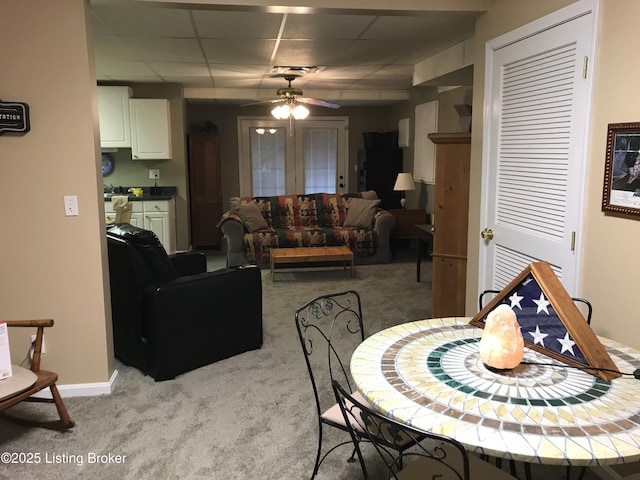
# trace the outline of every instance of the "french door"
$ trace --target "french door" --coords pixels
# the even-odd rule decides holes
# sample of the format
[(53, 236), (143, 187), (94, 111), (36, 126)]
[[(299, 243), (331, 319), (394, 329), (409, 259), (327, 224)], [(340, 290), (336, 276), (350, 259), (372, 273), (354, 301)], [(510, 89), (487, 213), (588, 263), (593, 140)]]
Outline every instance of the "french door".
[(592, 74), (592, 62), (595, 43), (595, 15), (590, 6), (595, 3), (585, 0), (488, 43), (487, 48), (487, 76), (485, 88), (485, 114), (481, 222), (479, 289), (501, 289), (530, 263), (537, 261), (547, 261), (570, 294), (577, 295), (586, 153)]
[(239, 117), (238, 122), (240, 181), (240, 196), (268, 196), (304, 193), (343, 193), (347, 191), (348, 183), (347, 153), (348, 149), (347, 119), (342, 117), (326, 117), (291, 122), (269, 118)]

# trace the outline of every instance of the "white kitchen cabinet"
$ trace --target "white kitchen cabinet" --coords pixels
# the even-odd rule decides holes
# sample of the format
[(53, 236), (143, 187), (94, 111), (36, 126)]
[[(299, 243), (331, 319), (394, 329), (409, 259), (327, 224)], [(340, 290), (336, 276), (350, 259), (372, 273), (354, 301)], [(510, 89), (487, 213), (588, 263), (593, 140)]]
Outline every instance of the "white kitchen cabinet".
[(118, 86), (97, 86), (98, 97), (100, 140), (100, 144), (102, 148), (126, 148), (131, 147), (130, 107), (129, 102), (132, 92), (131, 88)]
[(165, 99), (151, 99), (133, 98), (129, 100), (132, 156), (132, 160), (159, 159), (172, 159), (171, 145), (169, 100)]
[[(144, 228), (143, 206), (142, 202), (131, 202), (132, 206), (132, 212), (131, 219), (129, 223), (140, 228)], [(110, 200), (105, 200), (105, 217), (107, 221), (115, 221), (115, 212), (113, 208)]]
[(156, 235), (168, 253), (174, 253), (176, 246), (175, 207), (175, 199), (167, 200), (145, 201), (143, 203), (144, 226), (142, 228), (153, 231)]
[[(132, 214), (130, 223), (137, 227), (153, 231), (156, 235), (168, 253), (175, 253), (176, 249), (175, 199), (168, 200), (152, 200), (132, 201)], [(109, 200), (105, 200), (105, 217), (107, 221), (115, 220), (115, 213)]]

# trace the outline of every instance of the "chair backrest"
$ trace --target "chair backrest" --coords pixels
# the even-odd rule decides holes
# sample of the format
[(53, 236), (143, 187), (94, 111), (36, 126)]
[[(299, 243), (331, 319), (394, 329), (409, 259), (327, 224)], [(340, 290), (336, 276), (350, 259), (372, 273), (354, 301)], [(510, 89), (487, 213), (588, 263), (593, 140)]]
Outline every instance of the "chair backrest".
[[(470, 480), (470, 466), (468, 453), (460, 443), (449, 437), (420, 431), (399, 423), (364, 405), (349, 394), (338, 381), (333, 381), (332, 385), (336, 398), (354, 441), (358, 438), (355, 429), (360, 428), (359, 437), (369, 440), (386, 466), (392, 479), (399, 480), (410, 478), (430, 479), (435, 478), (446, 480), (451, 479)], [(416, 444), (411, 448), (406, 450), (401, 448), (408, 443)]]
[(114, 346), (116, 357), (131, 366), (147, 371), (145, 351), (146, 347), (142, 339), (146, 337), (145, 324), (142, 317), (142, 299), (146, 288), (166, 283), (178, 277), (177, 273), (156, 235), (152, 232), (124, 223), (107, 226), (107, 240), (111, 299), (112, 321), (114, 333)]
[[(572, 299), (581, 312), (589, 325), (591, 322), (591, 318), (593, 310), (591, 303), (587, 300), (582, 298), (576, 297), (572, 297)], [(484, 298), (488, 295), (493, 296), (501, 292), (498, 290), (489, 289), (481, 292), (479, 296), (479, 310), (482, 310), (484, 307)]]
[[(354, 350), (364, 339), (363, 319), (359, 294), (353, 291), (322, 295), (312, 300), (295, 312), (295, 321), (313, 390), (319, 416), (336, 402), (331, 386), (331, 381), (335, 379), (351, 387), (349, 368), (349, 361)], [(317, 385), (325, 385), (320, 390)]]

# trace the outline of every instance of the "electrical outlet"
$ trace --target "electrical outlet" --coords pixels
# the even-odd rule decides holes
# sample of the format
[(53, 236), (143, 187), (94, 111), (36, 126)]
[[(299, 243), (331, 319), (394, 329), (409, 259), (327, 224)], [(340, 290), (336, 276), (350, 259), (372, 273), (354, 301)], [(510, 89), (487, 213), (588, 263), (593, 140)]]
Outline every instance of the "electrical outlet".
[(64, 196), (64, 200), (65, 216), (78, 216), (78, 203), (76, 195), (71, 195), (69, 196)]
[[(43, 334), (41, 350), (41, 354), (44, 354), (45, 352), (45, 338)], [(36, 340), (36, 335), (31, 335), (31, 343), (33, 346)], [(30, 357), (33, 358), (33, 353), (34, 352), (30, 351)]]
[(160, 177), (160, 170), (158, 169), (149, 169), (149, 178), (152, 179), (159, 179)]

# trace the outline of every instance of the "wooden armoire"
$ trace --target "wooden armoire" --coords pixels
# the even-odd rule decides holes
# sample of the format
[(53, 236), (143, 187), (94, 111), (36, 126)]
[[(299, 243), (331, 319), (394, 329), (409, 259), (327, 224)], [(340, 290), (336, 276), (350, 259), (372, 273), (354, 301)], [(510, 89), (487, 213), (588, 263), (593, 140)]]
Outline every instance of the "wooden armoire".
[(222, 206), (219, 148), (219, 136), (215, 133), (189, 133), (188, 138), (188, 150), (190, 203), (191, 244), (193, 248), (221, 248), (221, 236), (219, 230), (216, 226), (223, 213)]
[(434, 212), (432, 220), (434, 225), (432, 263), (433, 267), (432, 290), (432, 314), (434, 318), (465, 315), (468, 213), (469, 209), (469, 182), (471, 133), (432, 133), (427, 136), (436, 146), (436, 159)]

